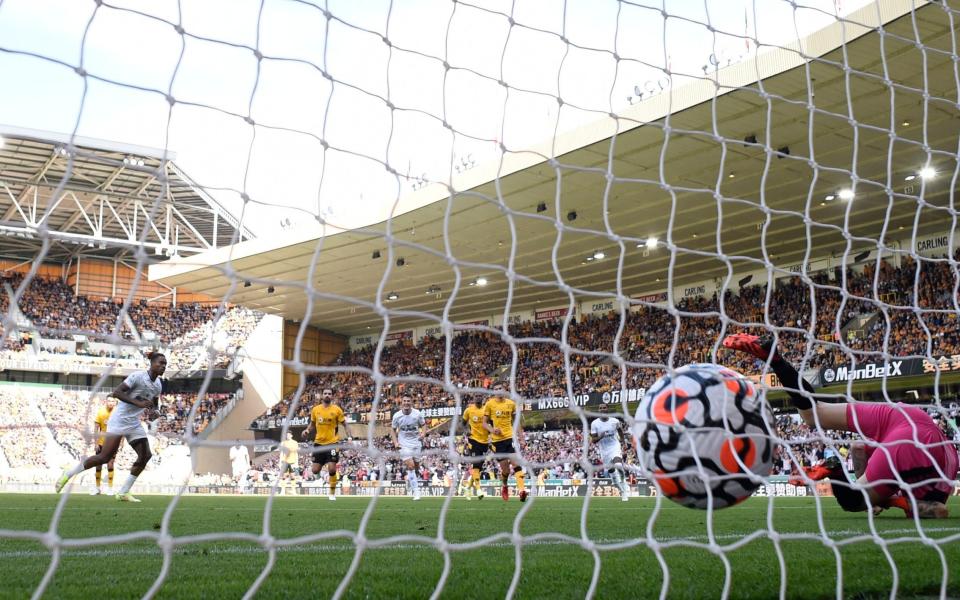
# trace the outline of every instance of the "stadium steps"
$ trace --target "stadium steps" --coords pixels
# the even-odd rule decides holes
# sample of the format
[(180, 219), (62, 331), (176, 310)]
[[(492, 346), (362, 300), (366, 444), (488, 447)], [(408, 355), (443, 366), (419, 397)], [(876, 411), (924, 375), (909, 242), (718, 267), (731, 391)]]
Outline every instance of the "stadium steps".
[(234, 395), (232, 399), (227, 402), (214, 416), (202, 432), (199, 433), (197, 437), (202, 440), (207, 438), (213, 430), (215, 430), (225, 419), (236, 406), (239, 401), (238, 395)]
[(869, 328), (873, 326), (879, 315), (879, 311), (857, 314), (849, 320), (845, 325), (841, 327), (841, 335), (844, 340), (849, 339), (849, 333), (854, 332), (859, 337), (864, 335), (864, 332), (869, 331)]
[(282, 339), (282, 318), (272, 315), (265, 315), (247, 339), (238, 372), (243, 374), (242, 392), (233, 408), (216, 423), (212, 423), (205, 430), (206, 440), (225, 442), (224, 446), (199, 447), (195, 449), (197, 472), (231, 473), (228, 452), (230, 443), (239, 440), (253, 443), (254, 433), (249, 429), (250, 423), (279, 402), (282, 398), (277, 394), (282, 388), (282, 345), (275, 340)]

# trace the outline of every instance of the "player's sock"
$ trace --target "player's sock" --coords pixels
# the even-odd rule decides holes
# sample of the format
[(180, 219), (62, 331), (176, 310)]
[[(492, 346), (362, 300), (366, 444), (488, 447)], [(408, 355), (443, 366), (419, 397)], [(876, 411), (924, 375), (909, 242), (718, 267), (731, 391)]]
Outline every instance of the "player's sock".
[(335, 495), (335, 491), (338, 480), (338, 474), (332, 474), (329, 478), (329, 491), (330, 495)]
[(108, 484), (112, 490), (114, 483), (114, 477), (115, 471), (113, 470), (108, 470)]
[(831, 490), (838, 503), (844, 511), (851, 512), (860, 512), (866, 510), (867, 507), (864, 494), (859, 490), (853, 489), (846, 473), (838, 460), (835, 465), (831, 465), (828, 477), (831, 483)]
[(120, 491), (120, 495), (127, 494), (130, 490), (134, 484), (137, 479), (137, 476), (130, 474), (122, 486)]
[(96, 470), (95, 473), (95, 481), (96, 487), (98, 490), (101, 486), (102, 478), (102, 474), (101, 470)]
[(771, 368), (780, 380), (782, 386), (787, 392), (792, 405), (797, 408), (802, 410), (811, 409), (813, 406), (811, 398), (800, 393), (801, 385), (803, 390), (810, 394), (814, 394), (814, 389), (812, 385), (800, 376), (796, 369), (790, 364), (776, 355), (770, 363)]
[(419, 495), (418, 483), (418, 479), (414, 470), (408, 471), (408, 475), (412, 492), (414, 496)]
[(887, 506), (899, 508), (905, 512), (908, 516), (912, 516), (913, 513), (913, 509), (908, 498), (901, 496), (891, 496), (886, 502)]
[(514, 473), (518, 490), (520, 492), (525, 491), (525, 481), (524, 474), (522, 469), (517, 469), (515, 473)]
[(79, 474), (85, 470), (84, 466), (82, 461), (67, 471), (66, 474), (68, 478)]
[(622, 494), (626, 495), (627, 491), (626, 485), (622, 475), (619, 469), (615, 468), (614, 467), (612, 476), (615, 483), (620, 490)]
[(804, 396), (800, 391), (801, 389), (810, 394), (814, 394), (814, 388), (806, 380), (802, 379), (796, 369), (773, 350), (773, 338), (762, 339), (750, 334), (733, 334), (723, 339), (723, 347), (747, 353), (761, 360), (770, 360), (770, 366), (781, 382), (782, 387), (786, 390), (793, 406), (802, 410), (812, 409), (813, 405), (810, 397)]

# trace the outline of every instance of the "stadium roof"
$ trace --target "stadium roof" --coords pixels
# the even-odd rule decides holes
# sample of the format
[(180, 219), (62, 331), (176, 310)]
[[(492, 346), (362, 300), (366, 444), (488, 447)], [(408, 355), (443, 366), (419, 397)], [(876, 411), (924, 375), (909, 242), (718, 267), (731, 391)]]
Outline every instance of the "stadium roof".
[[(885, 247), (900, 250), (896, 240), (952, 229), (951, 188), (957, 172), (958, 114), (951, 20), (945, 7), (901, 0), (880, 0), (784, 49), (773, 49), (641, 102), (530, 151), (505, 153), (501, 163), (482, 165), (452, 177), (453, 197), (444, 184), (434, 183), (401, 198), (389, 223), (394, 242), (390, 256), (385, 238), (388, 214), (366, 214), (363, 221), (327, 226), (325, 237), (294, 229), (283, 239), (258, 239), (153, 266), (150, 279), (215, 296), (230, 294), (231, 301), (349, 335), (383, 327), (383, 318), (367, 304), (394, 291), (399, 299), (388, 303), (391, 331), (406, 329), (440, 317), (449, 301), (450, 319), (462, 320), (502, 313), (508, 297), (507, 272), (513, 247), (515, 279), (509, 311), (566, 304), (566, 285), (607, 299), (620, 288), (627, 295), (664, 290), (670, 273), (672, 286), (725, 277), (763, 268), (765, 244), (768, 260), (784, 271), (802, 261)], [(932, 181), (904, 181), (928, 163), (942, 174)], [(641, 246), (651, 234), (661, 238), (660, 247), (649, 252)], [(855, 189), (854, 201), (836, 199), (840, 188)], [(309, 279), (315, 292), (309, 314), (304, 287)], [(481, 275), (489, 281), (487, 286), (468, 285)], [(599, 250), (607, 255), (603, 260), (587, 260)], [(447, 261), (446, 240), (457, 268)]]
[(240, 236), (236, 219), (198, 186), (172, 162), (175, 156), (157, 149), (53, 133), (0, 125), (3, 143), (0, 147), (0, 256), (27, 260), (37, 256), (41, 243), (40, 228), (45, 224), (53, 242), (47, 258), (64, 259), (78, 253), (110, 257), (124, 254), (137, 246), (142, 234), (147, 248), (159, 255), (193, 254), (252, 237), (245, 228)]

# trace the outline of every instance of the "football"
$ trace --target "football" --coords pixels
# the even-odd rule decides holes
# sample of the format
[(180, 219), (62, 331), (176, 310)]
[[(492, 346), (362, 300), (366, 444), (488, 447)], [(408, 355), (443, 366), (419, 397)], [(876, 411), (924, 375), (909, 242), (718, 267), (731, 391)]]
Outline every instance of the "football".
[(641, 465), (661, 494), (684, 506), (702, 509), (728, 507), (748, 498), (770, 472), (774, 447), (772, 414), (764, 401), (762, 390), (746, 377), (728, 368), (712, 364), (689, 364), (663, 376), (646, 392), (638, 407), (634, 429)]

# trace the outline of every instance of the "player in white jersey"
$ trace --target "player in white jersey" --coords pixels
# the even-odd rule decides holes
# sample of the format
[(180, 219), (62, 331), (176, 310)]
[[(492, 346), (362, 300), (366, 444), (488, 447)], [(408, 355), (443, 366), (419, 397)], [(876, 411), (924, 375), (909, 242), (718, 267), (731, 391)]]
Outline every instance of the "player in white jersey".
[(394, 446), (400, 450), (400, 456), (407, 469), (407, 479), (413, 495), (413, 500), (420, 500), (418, 481), (419, 458), (422, 450), (422, 431), (425, 421), (420, 411), (412, 407), (412, 399), (408, 394), (401, 397), (401, 409), (393, 415), (391, 434)]
[(131, 467), (129, 476), (116, 496), (119, 501), (140, 502), (129, 493), (132, 486), (149, 461), (152, 456), (146, 432), (140, 420), (141, 413), (149, 409), (152, 414), (159, 409), (159, 399), (163, 390), (161, 377), (166, 370), (167, 358), (162, 353), (150, 353), (148, 357), (150, 361), (150, 368), (146, 371), (136, 371), (128, 376), (113, 392), (112, 396), (120, 401), (112, 412), (108, 421), (103, 443), (98, 454), (87, 458), (68, 470), (64, 471), (54, 487), (58, 494), (72, 477), (87, 469), (108, 463), (116, 453), (124, 437), (138, 457)]
[(229, 456), (231, 461), (232, 473), (236, 484), (237, 492), (242, 493), (246, 490), (247, 478), (250, 469), (250, 460), (249, 453), (246, 447), (238, 441), (236, 445), (229, 450)]
[(606, 404), (600, 404), (598, 411), (603, 415), (591, 422), (590, 433), (592, 442), (598, 446), (604, 467), (612, 470), (613, 479), (621, 493), (621, 501), (628, 502), (629, 490), (624, 478), (622, 445), (620, 441), (621, 423), (619, 419), (606, 415), (608, 408)]

